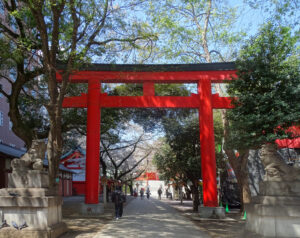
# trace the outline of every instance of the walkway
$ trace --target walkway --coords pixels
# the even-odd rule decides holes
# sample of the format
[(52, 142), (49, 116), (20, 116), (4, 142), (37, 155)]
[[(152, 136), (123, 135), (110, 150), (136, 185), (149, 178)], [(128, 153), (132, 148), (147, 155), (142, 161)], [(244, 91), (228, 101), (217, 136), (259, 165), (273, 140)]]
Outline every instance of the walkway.
[(123, 216), (120, 220), (116, 220), (105, 226), (103, 230), (96, 235), (95, 238), (120, 238), (129, 237), (142, 238), (170, 237), (174, 238), (179, 237), (187, 237), (191, 238), (195, 237), (200, 238), (209, 238), (209, 236), (198, 228), (194, 223), (169, 206), (155, 199), (150, 198), (150, 200), (137, 198), (135, 198), (125, 207)]

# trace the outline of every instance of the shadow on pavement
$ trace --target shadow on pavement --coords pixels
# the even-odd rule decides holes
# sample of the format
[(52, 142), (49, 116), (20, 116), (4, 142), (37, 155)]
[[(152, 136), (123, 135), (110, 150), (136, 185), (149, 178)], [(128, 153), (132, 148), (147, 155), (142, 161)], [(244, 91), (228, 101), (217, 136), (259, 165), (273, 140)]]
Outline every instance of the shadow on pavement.
[[(67, 223), (68, 232), (59, 237), (62, 238), (89, 238), (93, 237), (100, 231), (108, 224), (110, 223), (113, 218), (114, 206), (110, 202), (105, 209), (105, 213), (98, 216), (100, 217), (94, 217), (84, 216), (78, 213), (78, 203), (84, 202), (84, 196), (74, 196), (72, 197), (64, 197), (64, 203), (62, 207), (63, 222)], [(125, 206), (132, 200), (129, 197), (125, 205)], [(100, 200), (101, 203), (101, 199)]]
[(242, 219), (242, 215), (239, 209), (233, 209), (228, 213), (226, 213), (226, 220), (210, 219), (199, 219), (197, 214), (193, 212), (192, 205), (192, 201), (184, 201), (183, 204), (180, 204), (180, 201), (163, 199), (162, 201), (167, 204), (179, 211), (183, 213), (183, 215), (187, 217), (192, 220), (194, 224), (198, 226), (200, 229), (208, 234), (213, 238), (260, 238), (257, 234), (251, 232), (245, 231), (245, 223), (246, 221)]

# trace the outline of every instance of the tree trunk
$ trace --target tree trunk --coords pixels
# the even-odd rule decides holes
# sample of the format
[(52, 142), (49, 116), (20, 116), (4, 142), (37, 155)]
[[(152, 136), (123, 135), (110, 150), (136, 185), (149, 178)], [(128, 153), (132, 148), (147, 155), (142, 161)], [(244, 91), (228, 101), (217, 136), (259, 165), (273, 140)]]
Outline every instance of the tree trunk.
[(194, 184), (191, 187), (193, 198), (193, 212), (198, 212), (198, 206), (200, 205), (199, 194), (198, 185), (197, 181), (192, 183)]
[(183, 195), (182, 186), (180, 185), (179, 187), (179, 191), (180, 203), (183, 204)]
[(101, 156), (100, 158), (100, 163), (102, 168), (103, 176), (106, 177), (107, 175), (107, 167), (105, 162), (102, 158)]
[(59, 165), (62, 152), (63, 141), (62, 140), (62, 105), (63, 97), (65, 93), (66, 84), (67, 84), (65, 77), (58, 93), (58, 90), (55, 71), (53, 70), (50, 71), (48, 82), (48, 90), (50, 98), (50, 102), (46, 107), (48, 112), (50, 123), (50, 128), (48, 136), (47, 152), (48, 156), (49, 168), (49, 188), (57, 191), (57, 183), (56, 179), (58, 179), (59, 173)]
[(8, 114), (13, 125), (12, 129), (14, 133), (24, 141), (28, 150), (31, 146), (32, 140), (35, 139), (34, 133), (32, 129), (27, 127), (23, 122), (19, 111), (18, 104), (18, 99), (22, 88), (26, 82), (26, 79), (19, 73), (17, 77), (17, 80), (12, 84), (10, 97), (8, 97), (9, 105), (9, 112)]
[(62, 152), (62, 148), (61, 127), (61, 118), (57, 112), (57, 107), (55, 107), (53, 111), (49, 112), (49, 108), (48, 110), (50, 121), (51, 121), (50, 125), (50, 129), (48, 138), (47, 151), (49, 167), (49, 188), (52, 189), (56, 190), (58, 184), (57, 183), (56, 179), (58, 178), (59, 174), (59, 165)]
[(232, 150), (229, 150), (225, 152), (228, 156), (229, 161), (231, 165), (232, 166), (236, 176), (239, 189), (241, 204), (241, 211), (244, 211), (244, 204), (252, 202), (251, 201), (251, 194), (249, 186), (249, 182), (248, 180), (249, 176), (247, 162), (248, 162), (249, 150), (242, 152), (238, 158), (236, 157)]
[(130, 195), (133, 196), (133, 185), (132, 180), (131, 180), (128, 186), (129, 186), (130, 191)]

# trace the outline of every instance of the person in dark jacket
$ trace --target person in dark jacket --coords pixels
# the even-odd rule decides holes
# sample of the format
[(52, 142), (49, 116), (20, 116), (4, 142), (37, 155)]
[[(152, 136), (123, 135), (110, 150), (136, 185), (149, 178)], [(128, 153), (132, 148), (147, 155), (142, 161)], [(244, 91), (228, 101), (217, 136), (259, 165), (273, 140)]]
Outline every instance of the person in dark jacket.
[(112, 194), (112, 202), (116, 203), (115, 204), (115, 219), (117, 220), (122, 217), (123, 211), (123, 203), (125, 202), (126, 198), (125, 196), (121, 190), (121, 186), (116, 186), (116, 187)]
[(157, 191), (159, 199), (160, 200), (161, 200), (162, 190), (162, 189), (163, 188), (159, 187), (158, 191)]

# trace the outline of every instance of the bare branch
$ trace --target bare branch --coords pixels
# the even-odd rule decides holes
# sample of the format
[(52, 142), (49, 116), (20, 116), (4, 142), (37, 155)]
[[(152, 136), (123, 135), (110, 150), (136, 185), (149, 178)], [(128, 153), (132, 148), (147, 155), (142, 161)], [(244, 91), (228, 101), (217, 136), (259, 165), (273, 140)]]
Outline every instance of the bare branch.
[(211, 10), (212, 5), (212, 1), (210, 0), (208, 1), (208, 5), (209, 4), (206, 15), (204, 25), (204, 29), (202, 33), (203, 47), (204, 51), (206, 55), (206, 59), (209, 64), (211, 62), (211, 58), (208, 50), (207, 39), (207, 33), (209, 21)]
[(140, 142), (143, 135), (141, 135), (138, 139), (133, 148), (131, 152), (129, 152), (129, 154), (123, 158), (117, 167), (118, 169), (128, 158), (132, 157), (131, 156), (135, 151), (139, 142)]
[(28, 72), (25, 73), (25, 77), (27, 82), (33, 79), (38, 76), (43, 74), (45, 70), (42, 66), (41, 68), (36, 68), (32, 71)]
[[(25, 33), (23, 24), (21, 20), (17, 17), (15, 17), (15, 19), (17, 23), (20, 33), (22, 38), (25, 38)], [(15, 0), (11, 0), (11, 12), (17, 10), (16, 0), (15, 2)]]
[(215, 50), (212, 50), (208, 53), (212, 54), (210, 53), (214, 53), (218, 54), (222, 61), (225, 62), (224, 58), (223, 58), (221, 53), (219, 51)]
[(25, 90), (23, 86), (21, 90), (24, 94), (24, 95), (32, 99), (32, 100), (36, 100), (33, 96), (29, 95)]
[(104, 45), (110, 42), (128, 42), (133, 43), (138, 40), (142, 40), (146, 38), (144, 37), (136, 37), (134, 38), (130, 38), (124, 39), (112, 38), (104, 41), (98, 42), (99, 41), (94, 41), (93, 40), (92, 45)]
[(0, 74), (1, 78), (3, 78), (7, 80), (11, 85), (14, 83), (8, 76)]
[(2, 87), (0, 87), (0, 94), (2, 94), (7, 98), (9, 98), (10, 95), (9, 95), (4, 91)]
[(108, 11), (108, 0), (106, 0), (105, 3), (104, 10), (102, 18), (99, 22), (98, 26), (91, 36), (89, 38), (88, 43), (85, 48), (84, 51), (87, 51), (90, 47), (94, 41), (94, 40), (104, 26), (105, 24)]
[(117, 166), (117, 165), (110, 154), (107, 147), (106, 147), (105, 143), (101, 140), (101, 143), (106, 153), (113, 165), (116, 170)]
[(146, 158), (152, 153), (150, 151), (148, 154), (143, 157), (130, 169), (122, 173), (118, 176), (118, 180), (119, 179), (132, 171)]
[(9, 28), (0, 22), (0, 27), (3, 31), (3, 33), (7, 33), (8, 35), (9, 36), (13, 38), (15, 40), (20, 36), (14, 32)]
[(136, 179), (142, 175), (146, 170), (147, 169), (144, 169), (142, 170), (138, 173), (139, 174), (129, 179), (125, 180), (122, 181), (124, 182), (130, 181)]

